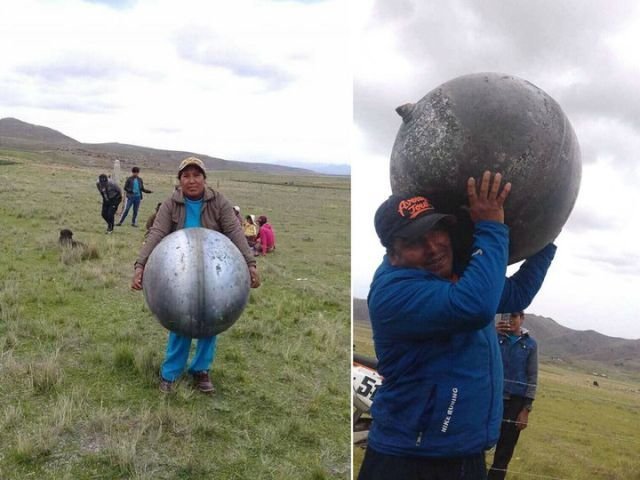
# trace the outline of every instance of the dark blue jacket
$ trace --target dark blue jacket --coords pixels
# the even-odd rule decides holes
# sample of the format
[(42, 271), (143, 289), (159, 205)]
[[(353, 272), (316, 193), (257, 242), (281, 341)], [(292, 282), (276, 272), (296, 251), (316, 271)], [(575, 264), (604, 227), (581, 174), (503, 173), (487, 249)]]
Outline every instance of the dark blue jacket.
[(505, 279), (508, 256), (508, 227), (498, 222), (481, 221), (475, 225), (473, 254), (461, 277), (455, 283), (421, 269), (393, 267), (386, 256), (374, 276), (368, 299), (379, 372), (385, 379), (376, 393), (372, 408), (373, 424), (368, 439), (369, 445), (378, 452), (395, 455), (437, 457), (453, 457), (480, 453), (494, 445), (498, 439), (502, 413), (503, 371), (494, 320), (495, 313), (525, 310), (539, 289), (556, 250), (555, 245), (549, 245), (525, 262), (513, 277)]
[(533, 400), (536, 394), (538, 366), (537, 343), (524, 328), (522, 334), (516, 342), (511, 342), (508, 335), (500, 334), (498, 336), (504, 373), (504, 394), (505, 398), (509, 398), (513, 395), (524, 397)]

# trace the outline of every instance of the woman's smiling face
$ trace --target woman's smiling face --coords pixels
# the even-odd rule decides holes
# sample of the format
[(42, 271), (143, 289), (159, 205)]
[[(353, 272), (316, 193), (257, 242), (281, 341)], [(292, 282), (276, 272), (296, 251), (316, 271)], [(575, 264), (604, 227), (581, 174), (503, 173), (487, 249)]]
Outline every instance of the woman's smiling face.
[(198, 199), (202, 197), (205, 187), (205, 177), (201, 169), (193, 165), (185, 168), (180, 175), (180, 186), (184, 195), (188, 198), (193, 199)]

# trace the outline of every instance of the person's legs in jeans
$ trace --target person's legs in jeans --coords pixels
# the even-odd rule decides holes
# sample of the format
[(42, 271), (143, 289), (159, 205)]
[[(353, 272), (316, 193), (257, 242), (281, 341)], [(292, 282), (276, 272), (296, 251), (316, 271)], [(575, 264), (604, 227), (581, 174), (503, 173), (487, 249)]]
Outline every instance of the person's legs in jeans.
[(132, 225), (137, 225), (137, 217), (139, 208), (141, 201), (141, 197), (134, 197), (132, 198), (133, 210)]
[(204, 372), (208, 372), (215, 356), (217, 341), (217, 336), (212, 336), (198, 339), (196, 347), (196, 351), (194, 357), (188, 370), (189, 373)]
[(167, 344), (166, 355), (161, 367), (161, 374), (162, 378), (171, 382), (177, 380), (184, 370), (186, 364), (188, 359), (192, 339), (172, 332), (170, 332)]
[(127, 197), (126, 201), (126, 205), (124, 210), (119, 220), (118, 224), (121, 226), (124, 221), (125, 220), (132, 205), (132, 199), (128, 197)]

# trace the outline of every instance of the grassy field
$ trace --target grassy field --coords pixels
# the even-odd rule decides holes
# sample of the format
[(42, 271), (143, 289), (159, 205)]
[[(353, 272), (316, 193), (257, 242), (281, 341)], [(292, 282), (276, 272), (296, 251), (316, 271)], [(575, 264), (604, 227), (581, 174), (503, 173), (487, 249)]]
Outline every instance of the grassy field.
[[(267, 214), (277, 235), (277, 253), (257, 259), (264, 286), (251, 292), (250, 302), (237, 324), (220, 336), (212, 376), (218, 392), (212, 397), (195, 392), (186, 380), (179, 383), (175, 393), (165, 397), (157, 389), (157, 373), (164, 354), (167, 334), (146, 308), (142, 294), (129, 289), (134, 263), (144, 231), (125, 225), (107, 237), (100, 213), (101, 203), (95, 184), (99, 169), (55, 162), (43, 154), (0, 151), (0, 456), (0, 479), (180, 479), (203, 478), (230, 479), (350, 479), (349, 299), (349, 180), (318, 177), (290, 178), (261, 175), (257, 184), (249, 173), (209, 172), (209, 184), (220, 189), (244, 213)], [(173, 191), (174, 175), (143, 169), (141, 175), (154, 194), (144, 195), (139, 221), (143, 225), (155, 206)], [(56, 245), (61, 228), (73, 229), (75, 239), (90, 245), (88, 259)]]
[[(522, 433), (509, 468), (508, 479), (531, 480), (640, 480), (640, 390), (640, 381), (630, 380), (628, 375), (612, 376), (608, 378), (597, 378), (598, 387), (593, 385), (594, 377), (585, 372), (543, 363), (540, 367), (538, 394), (531, 414), (529, 427)], [(373, 352), (369, 328), (361, 322), (354, 322), (355, 351), (370, 356)], [(356, 476), (364, 455), (364, 449), (357, 447), (353, 449), (354, 476)], [(489, 464), (493, 455), (490, 451), (486, 457)]]

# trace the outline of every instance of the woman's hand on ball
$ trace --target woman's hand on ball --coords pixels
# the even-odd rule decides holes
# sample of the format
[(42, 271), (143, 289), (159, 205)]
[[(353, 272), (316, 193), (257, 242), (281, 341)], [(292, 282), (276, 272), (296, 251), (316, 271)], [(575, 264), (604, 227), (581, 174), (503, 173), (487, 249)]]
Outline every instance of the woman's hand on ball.
[(250, 264), (249, 269), (251, 284), (251, 288), (257, 288), (260, 286), (261, 282), (260, 277), (257, 271), (257, 267), (255, 265), (251, 265)]
[(136, 265), (134, 272), (134, 275), (132, 281), (131, 288), (134, 290), (142, 290), (142, 281), (143, 277), (144, 267), (140, 265)]
[(485, 171), (481, 180), (479, 191), (476, 187), (476, 182), (473, 177), (469, 178), (467, 184), (467, 191), (469, 202), (471, 219), (475, 223), (482, 220), (504, 223), (504, 210), (503, 205), (511, 190), (511, 183), (507, 182), (500, 191), (500, 186), (502, 179), (501, 173), (496, 173), (493, 179), (493, 183), (490, 186), (491, 172)]

